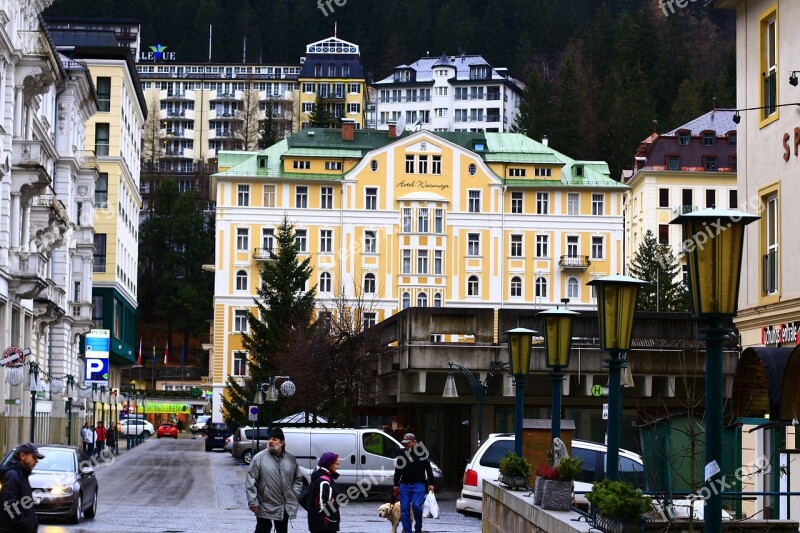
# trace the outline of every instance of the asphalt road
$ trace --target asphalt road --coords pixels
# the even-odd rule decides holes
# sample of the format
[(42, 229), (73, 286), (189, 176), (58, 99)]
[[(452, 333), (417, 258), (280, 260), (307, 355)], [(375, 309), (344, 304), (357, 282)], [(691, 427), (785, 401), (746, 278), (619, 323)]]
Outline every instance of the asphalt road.
[[(98, 514), (94, 519), (86, 519), (78, 525), (70, 525), (58, 520), (43, 520), (38, 531), (47, 533), (66, 532), (161, 532), (168, 533), (191, 532), (249, 532), (255, 530), (255, 518), (246, 505), (244, 482), (247, 467), (221, 450), (205, 453), (202, 439), (152, 439), (129, 451), (123, 451), (112, 463), (99, 465), (96, 470), (99, 486)], [(342, 509), (342, 532), (367, 533), (390, 532), (391, 526), (388, 521), (377, 516), (377, 510), (383, 501), (379, 500), (352, 502)], [(441, 512), (440, 520), (425, 519), (422, 530), (433, 533), (477, 533), (481, 531), (480, 519), (465, 517), (455, 512), (456, 493), (445, 492), (437, 496)], [(301, 508), (289, 531), (307, 531), (306, 513)]]

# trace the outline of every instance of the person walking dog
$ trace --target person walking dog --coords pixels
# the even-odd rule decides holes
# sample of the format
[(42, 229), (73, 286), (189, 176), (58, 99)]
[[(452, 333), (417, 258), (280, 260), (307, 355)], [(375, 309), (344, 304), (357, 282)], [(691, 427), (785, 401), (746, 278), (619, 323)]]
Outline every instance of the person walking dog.
[(285, 437), (281, 428), (275, 427), (268, 434), (268, 448), (254, 455), (247, 474), (245, 484), (248, 506), (256, 516), (257, 522), (255, 533), (270, 533), (274, 525), (276, 533), (287, 533), (289, 519), (296, 518), (298, 507), (298, 496), (302, 487), (303, 479), (295, 457), (285, 449)]
[(308, 504), (308, 524), (309, 532), (316, 533), (338, 532), (340, 528), (340, 513), (338, 504), (336, 500), (337, 491), (335, 481), (339, 476), (338, 472), (339, 466), (339, 455), (333, 452), (324, 452), (318, 462), (318, 468), (312, 473), (310, 490), (311, 494), (311, 500)]
[(434, 478), (432, 469), (425, 446), (418, 443), (413, 433), (406, 433), (402, 441), (404, 448), (400, 449), (395, 459), (395, 466), (393, 496), (399, 496), (403, 533), (412, 533), (411, 513), (413, 509), (415, 532), (422, 533), (422, 510), (427, 491), (434, 491)]
[(0, 496), (2, 500), (0, 508), (0, 532), (5, 533), (15, 532), (24, 533), (35, 533), (38, 529), (38, 519), (35, 513), (31, 486), (28, 478), (39, 460), (45, 457), (33, 443), (26, 443), (17, 447), (14, 451), (12, 459), (3, 467), (0, 476)]

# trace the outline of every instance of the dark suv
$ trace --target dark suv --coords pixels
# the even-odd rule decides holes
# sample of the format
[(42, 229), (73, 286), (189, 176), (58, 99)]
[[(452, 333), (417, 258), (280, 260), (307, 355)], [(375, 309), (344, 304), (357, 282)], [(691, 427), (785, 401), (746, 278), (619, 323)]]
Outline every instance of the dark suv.
[(205, 451), (208, 452), (216, 448), (220, 449), (224, 448), (226, 438), (231, 435), (231, 431), (225, 423), (208, 423), (204, 432), (205, 434)]

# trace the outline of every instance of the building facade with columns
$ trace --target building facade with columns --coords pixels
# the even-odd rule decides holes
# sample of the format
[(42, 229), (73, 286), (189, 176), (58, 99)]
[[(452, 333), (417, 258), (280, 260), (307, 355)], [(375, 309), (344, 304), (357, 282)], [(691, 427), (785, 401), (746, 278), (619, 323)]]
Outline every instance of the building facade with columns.
[[(246, 326), (246, 310), (255, 311), (252, 300), (260, 284), (259, 269), (273, 245), (276, 228), (286, 216), (293, 225), (302, 258), (310, 257), (320, 310), (334, 309), (338, 297), (369, 301), (360, 319), (365, 329), (408, 307), (549, 308), (568, 298), (572, 309), (590, 309), (596, 307), (595, 294), (585, 283), (594, 278), (623, 271), (622, 194), (627, 187), (610, 178), (604, 162), (578, 161), (517, 133), (417, 132), (397, 136), (393, 127), (386, 131), (360, 130), (347, 121), (341, 129), (307, 129), (258, 153), (220, 153), (220, 172), (213, 176), (217, 206), (214, 317), (214, 405), (219, 407), (227, 376), (247, 376), (247, 354), (242, 350), (240, 333)], [(215, 406), (214, 417), (222, 417)]]

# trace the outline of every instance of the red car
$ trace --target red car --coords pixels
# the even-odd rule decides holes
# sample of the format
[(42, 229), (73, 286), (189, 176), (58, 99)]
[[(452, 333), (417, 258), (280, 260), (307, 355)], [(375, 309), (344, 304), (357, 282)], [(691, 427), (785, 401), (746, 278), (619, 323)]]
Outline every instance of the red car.
[(171, 423), (163, 423), (158, 426), (157, 431), (157, 438), (166, 437), (178, 438), (178, 429), (176, 425)]

